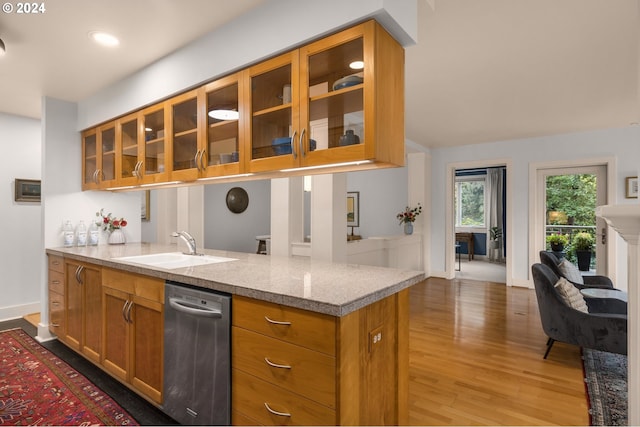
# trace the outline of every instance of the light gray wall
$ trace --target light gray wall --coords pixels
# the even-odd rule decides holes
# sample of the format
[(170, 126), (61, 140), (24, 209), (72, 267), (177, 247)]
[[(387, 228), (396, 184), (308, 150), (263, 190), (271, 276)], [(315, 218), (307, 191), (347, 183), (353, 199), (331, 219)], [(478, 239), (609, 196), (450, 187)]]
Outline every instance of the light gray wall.
[(216, 78), (307, 42), (346, 26), (374, 17), (404, 46), (415, 44), (417, 37), (417, 0), (335, 0), (313, 1), (280, 0), (266, 2), (229, 23), (143, 69), (133, 75), (110, 86), (79, 103), (78, 129), (84, 129), (177, 93), (206, 81)]
[[(550, 136), (457, 147), (432, 149), (432, 175), (431, 222), (430, 226), (431, 240), (431, 267), (434, 272), (445, 271), (445, 219), (448, 214), (445, 209), (447, 196), (446, 191), (447, 169), (449, 164), (454, 163), (487, 160), (489, 164), (494, 159), (511, 159), (512, 163), (511, 171), (513, 180), (506, 185), (513, 189), (513, 221), (512, 225), (514, 244), (513, 277), (516, 282), (523, 283), (529, 280), (529, 223), (530, 219), (529, 194), (530, 183), (529, 170), (529, 163), (561, 161), (612, 157), (616, 159), (616, 192), (614, 196), (614, 203), (638, 203), (637, 199), (624, 199), (624, 178), (628, 176), (637, 176), (640, 156), (640, 126), (617, 129), (610, 129)], [(626, 262), (618, 262), (617, 277), (626, 279)], [(618, 244), (621, 249), (618, 253), (620, 259), (626, 259), (625, 248)]]
[(40, 299), (40, 286), (41, 271), (38, 265), (42, 242), (41, 203), (33, 203), (15, 202), (14, 196), (15, 178), (41, 180), (41, 133), (39, 120), (0, 113), (0, 143), (4, 148), (5, 153), (0, 160), (0, 179), (3, 183), (0, 187), (0, 218), (2, 218), (2, 235), (4, 244), (0, 246), (0, 269), (2, 276), (0, 283), (0, 320), (21, 315), (11, 307), (28, 304), (38, 310), (37, 303)]
[[(367, 238), (377, 236), (401, 235), (404, 231), (399, 225), (395, 215), (404, 210), (408, 199), (408, 172), (406, 167), (355, 172), (347, 173), (347, 191), (360, 191), (360, 227), (353, 230), (355, 234)], [(421, 205), (426, 206), (428, 201), (422, 201)]]
[[(256, 235), (270, 235), (270, 180), (260, 180), (235, 183), (215, 184), (206, 185), (204, 189), (204, 200), (205, 234), (204, 247), (208, 249), (216, 249), (252, 253), (256, 253), (257, 247)], [(248, 193), (249, 201), (248, 207), (244, 212), (237, 214), (230, 211), (226, 204), (226, 196), (229, 190), (234, 187), (241, 187)]]

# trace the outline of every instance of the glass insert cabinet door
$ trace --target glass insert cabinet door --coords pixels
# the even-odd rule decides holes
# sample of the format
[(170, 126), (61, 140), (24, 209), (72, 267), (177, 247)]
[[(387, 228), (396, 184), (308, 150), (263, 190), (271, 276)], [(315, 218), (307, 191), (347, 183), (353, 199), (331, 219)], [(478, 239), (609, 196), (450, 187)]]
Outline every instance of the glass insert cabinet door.
[(94, 130), (83, 134), (82, 148), (83, 154), (83, 188), (95, 188), (98, 184), (98, 180), (97, 176), (98, 172), (98, 157), (97, 132)]
[[(196, 91), (192, 91), (171, 100), (172, 140), (173, 162), (172, 168), (173, 176), (184, 179), (192, 176), (197, 176), (198, 172), (204, 168), (204, 164), (203, 157), (204, 153), (200, 148), (198, 142), (199, 138), (198, 121), (198, 100)], [(180, 174), (181, 170), (187, 173)]]
[(353, 153), (355, 161), (362, 156), (365, 139), (365, 111), (364, 104), (366, 79), (368, 75), (365, 68), (372, 65), (365, 57), (363, 31), (348, 30), (303, 48), (301, 55), (301, 120), (305, 134), (301, 148), (302, 154), (302, 164), (313, 164), (314, 157), (321, 162), (351, 160), (349, 152)]
[(292, 167), (298, 163), (299, 149), (299, 132), (297, 120), (298, 116), (297, 82), (298, 64), (298, 51), (294, 51), (257, 65), (249, 69), (250, 93), (250, 99), (247, 103), (250, 107), (250, 136), (249, 169), (254, 172), (288, 167)]
[(155, 181), (155, 177), (166, 174), (166, 151), (165, 118), (165, 109), (155, 107), (144, 111), (142, 115), (144, 136), (144, 142), (140, 160), (142, 167), (140, 167), (138, 173), (143, 175), (142, 179), (145, 181)]
[(111, 125), (100, 128), (98, 134), (99, 138), (98, 145), (101, 151), (99, 153), (98, 181), (103, 185), (107, 185), (115, 180), (116, 149), (116, 136), (115, 125)]
[(139, 158), (139, 122), (137, 117), (123, 120), (120, 127), (121, 137), (120, 164), (121, 164), (119, 180), (125, 180), (129, 179), (133, 180), (137, 180), (138, 176), (138, 170), (141, 165)]
[(239, 80), (239, 74), (233, 74), (205, 86), (204, 91), (206, 110), (206, 147), (204, 147), (204, 158), (206, 159), (207, 175), (213, 176), (223, 174), (238, 173), (241, 160), (240, 121), (241, 114), (239, 102), (242, 81)]

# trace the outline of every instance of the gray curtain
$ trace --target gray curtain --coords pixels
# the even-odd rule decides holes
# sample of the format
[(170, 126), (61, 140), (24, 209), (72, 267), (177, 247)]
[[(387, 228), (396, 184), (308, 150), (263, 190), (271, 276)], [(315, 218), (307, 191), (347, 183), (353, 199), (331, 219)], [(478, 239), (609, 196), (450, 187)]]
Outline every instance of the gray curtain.
[[(503, 189), (504, 185), (503, 178), (503, 168), (487, 168), (487, 180), (486, 189), (488, 196), (488, 209), (487, 216), (488, 220), (487, 237), (487, 252), (490, 261), (502, 263), (505, 262), (503, 254), (504, 250), (503, 209)], [(492, 245), (490, 238), (490, 229), (497, 226), (502, 231), (501, 236), (495, 245)]]

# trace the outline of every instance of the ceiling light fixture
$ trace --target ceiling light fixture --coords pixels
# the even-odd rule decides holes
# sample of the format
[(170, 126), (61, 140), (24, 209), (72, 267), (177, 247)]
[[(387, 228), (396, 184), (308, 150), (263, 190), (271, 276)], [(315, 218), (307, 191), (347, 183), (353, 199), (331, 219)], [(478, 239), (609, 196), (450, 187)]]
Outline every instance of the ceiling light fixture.
[(98, 31), (93, 31), (89, 33), (89, 37), (96, 42), (101, 45), (109, 47), (114, 47), (119, 45), (119, 40), (114, 36), (110, 34), (104, 32)]
[(2, 39), (0, 39), (0, 56), (4, 55), (6, 52), (5, 44), (4, 43)]
[(349, 66), (350, 68), (356, 70), (360, 70), (364, 68), (364, 62), (362, 61), (354, 61), (349, 64)]
[(217, 109), (219, 110), (215, 110), (209, 111), (208, 115), (212, 118), (220, 120), (238, 120), (239, 118), (239, 112), (234, 110)]

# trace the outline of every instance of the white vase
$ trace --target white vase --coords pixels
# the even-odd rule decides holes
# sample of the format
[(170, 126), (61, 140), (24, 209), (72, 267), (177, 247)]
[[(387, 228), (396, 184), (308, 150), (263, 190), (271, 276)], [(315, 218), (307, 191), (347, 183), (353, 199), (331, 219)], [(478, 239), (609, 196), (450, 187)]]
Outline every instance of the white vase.
[(125, 244), (126, 240), (124, 232), (120, 229), (114, 229), (109, 235), (108, 239), (108, 243), (112, 245), (116, 245)]
[(407, 235), (411, 235), (413, 232), (413, 224), (410, 222), (408, 222), (404, 224), (404, 233)]

